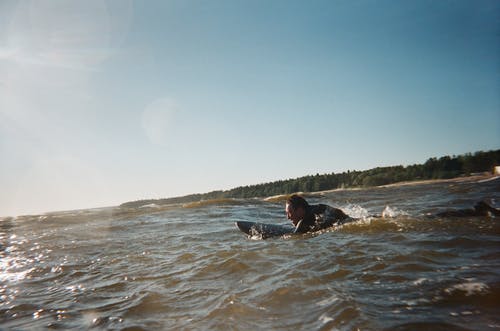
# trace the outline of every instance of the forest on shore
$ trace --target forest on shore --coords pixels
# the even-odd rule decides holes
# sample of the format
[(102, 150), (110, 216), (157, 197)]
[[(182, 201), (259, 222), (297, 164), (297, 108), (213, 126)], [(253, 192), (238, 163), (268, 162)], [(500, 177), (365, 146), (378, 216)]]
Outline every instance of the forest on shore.
[(362, 188), (392, 184), (405, 181), (440, 179), (446, 179), (469, 175), (482, 172), (492, 172), (494, 167), (500, 165), (500, 150), (486, 152), (480, 151), (473, 154), (469, 153), (457, 156), (446, 156), (438, 158), (430, 158), (425, 163), (406, 166), (400, 166), (379, 167), (363, 171), (349, 171), (341, 173), (318, 174), (254, 185), (243, 186), (227, 190), (222, 190), (201, 194), (194, 194), (173, 198), (140, 200), (125, 203), (119, 206), (132, 208), (152, 204), (160, 205), (195, 202), (203, 200), (238, 198), (254, 198), (301, 192), (312, 192), (344, 188)]

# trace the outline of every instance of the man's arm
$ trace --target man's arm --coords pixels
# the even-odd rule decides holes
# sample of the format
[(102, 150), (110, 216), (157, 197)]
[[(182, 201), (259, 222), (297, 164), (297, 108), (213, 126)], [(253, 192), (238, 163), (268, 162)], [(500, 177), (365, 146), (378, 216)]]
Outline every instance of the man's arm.
[(306, 225), (305, 227), (304, 220), (302, 220), (298, 222), (295, 228), (294, 234), (295, 233), (306, 233), (308, 230)]

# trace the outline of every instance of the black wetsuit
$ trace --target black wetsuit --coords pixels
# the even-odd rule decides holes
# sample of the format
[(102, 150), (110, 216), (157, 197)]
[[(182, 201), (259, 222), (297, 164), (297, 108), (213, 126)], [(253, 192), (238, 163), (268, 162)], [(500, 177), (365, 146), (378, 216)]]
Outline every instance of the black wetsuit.
[(306, 209), (304, 218), (300, 221), (298, 223), (296, 227), (295, 233), (303, 233), (316, 231), (330, 227), (337, 224), (343, 224), (351, 218), (341, 210), (327, 205), (321, 204), (316, 205), (309, 205)]

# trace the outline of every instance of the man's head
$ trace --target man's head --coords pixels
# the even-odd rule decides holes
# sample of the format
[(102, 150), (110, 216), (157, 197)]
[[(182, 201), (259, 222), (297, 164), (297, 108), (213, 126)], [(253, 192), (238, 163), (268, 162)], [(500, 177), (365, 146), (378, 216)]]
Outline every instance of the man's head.
[(309, 205), (305, 199), (298, 195), (294, 194), (286, 200), (286, 204), (285, 211), (288, 219), (291, 220), (294, 225), (297, 225), (298, 222), (304, 218), (306, 209)]

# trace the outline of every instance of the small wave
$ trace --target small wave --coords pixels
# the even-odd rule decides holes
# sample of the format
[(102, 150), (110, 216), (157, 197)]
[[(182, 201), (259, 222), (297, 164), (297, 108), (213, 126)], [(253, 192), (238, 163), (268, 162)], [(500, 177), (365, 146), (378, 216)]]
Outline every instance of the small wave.
[(149, 204), (143, 205), (138, 208), (140, 208), (145, 209), (143, 208), (156, 209), (161, 208), (160, 206), (154, 203)]
[(246, 202), (241, 200), (235, 199), (231, 199), (227, 198), (229, 199), (219, 199), (203, 200), (195, 202), (188, 203), (183, 205), (183, 208), (195, 208), (208, 206), (215, 205), (242, 205), (246, 204)]
[(164, 297), (159, 293), (152, 291), (146, 291), (148, 292), (138, 293), (134, 295), (136, 296), (131, 298), (131, 303), (129, 303), (129, 307), (127, 307), (124, 316), (126, 317), (145, 314), (146, 313), (167, 311), (169, 307), (164, 302)]
[(345, 231), (351, 233), (365, 233), (363, 234), (372, 233), (382, 233), (386, 234), (390, 233), (399, 232), (397, 233), (404, 231), (405, 223), (396, 218), (392, 219), (377, 218), (369, 217), (366, 218), (357, 220), (340, 225), (335, 227), (329, 228), (328, 231)]
[(334, 321), (334, 318), (331, 317), (326, 315), (327, 314), (323, 314), (319, 317), (319, 321), (323, 323), (323, 324), (327, 324), (329, 322)]
[[(212, 329), (216, 330), (229, 329), (234, 329), (236, 320), (239, 329), (253, 330), (258, 329), (261, 323), (263, 315), (264, 307), (256, 307), (253, 305), (239, 301), (237, 296), (231, 295), (227, 295), (224, 297), (220, 298), (210, 310), (206, 317), (200, 322), (204, 324), (200, 329)], [(196, 329), (192, 323), (188, 329)]]
[(490, 178), (484, 179), (477, 181), (477, 183), (483, 183), (487, 182), (494, 181), (500, 178), (500, 176), (495, 176)]
[(453, 324), (442, 322), (413, 322), (411, 323), (406, 323), (397, 325), (384, 329), (384, 331), (392, 331), (415, 330), (435, 330), (440, 331), (438, 330), (455, 331), (466, 331), (470, 330)]
[(427, 282), (429, 282), (429, 279), (425, 278), (420, 278), (418, 279), (414, 281), (413, 280), (413, 285), (418, 286), (419, 286)]
[(493, 284), (493, 288), (483, 282), (475, 281), (471, 279), (460, 283), (446, 286), (438, 291), (432, 299), (433, 304), (441, 304), (452, 305), (459, 308), (462, 305), (468, 305), (472, 302), (475, 302), (476, 307), (482, 307), (486, 309), (489, 307), (497, 308), (498, 304), (498, 291)]
[(332, 296), (332, 297), (319, 301), (315, 304), (321, 307), (326, 306), (330, 306), (334, 303), (340, 300), (337, 296)]
[(489, 291), (489, 287), (487, 284), (479, 282), (466, 282), (468, 283), (463, 283), (454, 285), (444, 290), (445, 293), (451, 295), (459, 293), (465, 294), (463, 295), (467, 296), (477, 295), (481, 294), (486, 293)]
[(482, 240), (461, 236), (462, 237), (457, 237), (447, 240), (443, 241), (440, 243), (443, 247), (448, 248), (455, 248), (460, 247), (461, 249), (470, 248), (477, 248), (481, 247), (484, 248), (491, 247), (493, 248), (498, 247), (498, 241), (491, 240), (491, 241), (486, 240)]
[(263, 201), (277, 203), (285, 202), (287, 199), (289, 195), (277, 195), (269, 197), (263, 199)]
[(215, 275), (221, 276), (230, 274), (232, 275), (243, 274), (252, 268), (251, 266), (240, 260), (236, 258), (230, 258), (226, 260), (221, 262), (215, 262), (209, 263), (197, 270), (193, 277), (195, 279), (209, 279)]

